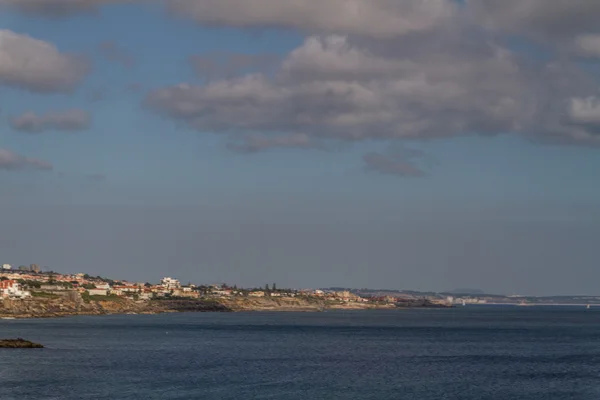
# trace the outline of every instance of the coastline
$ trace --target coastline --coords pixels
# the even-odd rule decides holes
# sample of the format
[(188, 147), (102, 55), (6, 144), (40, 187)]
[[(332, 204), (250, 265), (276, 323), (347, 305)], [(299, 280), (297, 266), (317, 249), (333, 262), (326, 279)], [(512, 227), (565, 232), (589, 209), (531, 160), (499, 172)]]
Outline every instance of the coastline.
[(227, 298), (188, 300), (161, 300), (137, 301), (125, 299), (94, 301), (85, 302), (80, 299), (50, 299), (38, 298), (22, 300), (6, 300), (0, 301), (0, 319), (55, 318), (86, 315), (152, 314), (157, 314), (183, 312), (319, 312), (331, 310), (366, 310), (389, 309), (418, 308), (428, 308), (426, 304), (413, 307), (399, 307), (394, 304), (386, 304), (339, 302), (300, 298), (270, 298), (252, 299), (243, 297), (241, 298)]

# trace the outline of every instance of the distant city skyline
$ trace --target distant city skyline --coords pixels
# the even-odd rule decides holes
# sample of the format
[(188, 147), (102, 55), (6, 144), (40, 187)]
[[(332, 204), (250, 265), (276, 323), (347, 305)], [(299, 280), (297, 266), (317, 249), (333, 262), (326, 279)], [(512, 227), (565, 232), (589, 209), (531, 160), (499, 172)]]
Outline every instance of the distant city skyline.
[(157, 280), (167, 271), (183, 281), (230, 282), (251, 286), (273, 281), (288, 287), (365, 287), (440, 291), (469, 286), (492, 293), (553, 294), (600, 294), (598, 244), (600, 227), (600, 3), (592, 1), (504, 0), (501, 7), (484, 0), (438, 0), (411, 2), (383, 0), (329, 0), (292, 2), (279, 0), (68, 0), (0, 1), (0, 262), (46, 265), (61, 271)]

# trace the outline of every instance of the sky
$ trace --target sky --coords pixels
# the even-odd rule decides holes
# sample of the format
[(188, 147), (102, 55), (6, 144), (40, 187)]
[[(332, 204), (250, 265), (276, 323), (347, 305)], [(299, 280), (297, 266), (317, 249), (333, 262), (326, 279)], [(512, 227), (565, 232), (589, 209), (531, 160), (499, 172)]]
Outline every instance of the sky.
[(276, 282), (278, 287), (359, 287), (440, 291), (466, 287), (502, 294), (600, 294), (600, 184), (600, 2), (593, 0), (404, 0), (0, 0), (0, 262), (16, 265), (36, 263), (61, 272), (80, 272), (138, 281), (156, 281), (165, 275), (197, 283), (229, 283), (247, 287)]

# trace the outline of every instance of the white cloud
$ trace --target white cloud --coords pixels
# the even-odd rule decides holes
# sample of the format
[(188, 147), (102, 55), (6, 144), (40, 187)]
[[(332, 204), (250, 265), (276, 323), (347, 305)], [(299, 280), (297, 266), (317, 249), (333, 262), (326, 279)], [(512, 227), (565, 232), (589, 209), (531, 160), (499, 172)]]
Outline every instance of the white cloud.
[(52, 164), (46, 161), (23, 156), (6, 149), (0, 148), (0, 170), (13, 171), (30, 169), (35, 170), (52, 170), (53, 168)]
[(583, 33), (600, 32), (600, 2), (593, 0), (503, 0), (499, 1), (489, 0), (466, 0), (466, 8), (472, 21), (478, 25), (482, 25), (494, 30), (506, 33), (516, 33), (527, 34), (534, 38), (555, 40), (572, 39), (576, 36)]
[(82, 59), (72, 55), (60, 53), (58, 49), (52, 44), (7, 30), (0, 30), (0, 84), (23, 88), (35, 92), (62, 92), (69, 91), (76, 87), (89, 70), (88, 64)]
[(345, 37), (326, 37), (309, 37), (301, 47), (295, 50), (284, 60), (279, 74), (272, 79), (260, 74), (254, 74), (239, 78), (214, 82), (204, 86), (182, 85), (164, 88), (151, 93), (147, 100), (150, 107), (177, 119), (182, 119), (199, 130), (225, 132), (305, 132), (311, 136), (350, 139), (417, 137), (437, 137), (475, 133), (496, 133), (518, 129), (525, 123), (535, 107), (535, 102), (527, 92), (527, 77), (520, 69), (516, 58), (507, 50), (489, 45), (482, 54), (467, 59), (464, 54), (437, 55), (427, 52), (407, 60), (400, 55), (386, 57), (374, 55), (365, 49), (352, 46)]
[(576, 123), (583, 124), (594, 125), (600, 128), (600, 98), (593, 96), (585, 98), (574, 98), (570, 99), (568, 112), (571, 120)]
[(0, 11), (2, 7), (16, 10), (22, 13), (55, 17), (60, 17), (85, 12), (92, 12), (96, 11), (98, 7), (106, 4), (121, 3), (130, 3), (144, 0), (0, 0)]
[(568, 98), (588, 96), (595, 92), (594, 80), (572, 63), (545, 63), (532, 60), (501, 46), (489, 38), (485, 40), (471, 39), (469, 31), (457, 31), (445, 36), (426, 34), (406, 40), (355, 39), (344, 36), (311, 36), (283, 60), (278, 71), (271, 75), (256, 73), (230, 79), (217, 80), (204, 85), (183, 84), (155, 90), (148, 95), (146, 102), (153, 109), (203, 132), (291, 134), (302, 132), (314, 139), (329, 138), (345, 140), (384, 139), (426, 139), (475, 134), (492, 135), (506, 133), (514, 133), (537, 139), (596, 145), (594, 133), (583, 127), (577, 127), (560, 117), (565, 114)]
[(595, 34), (593, 35), (589, 34), (577, 36), (574, 42), (574, 47), (576, 52), (581, 55), (588, 57), (600, 57), (600, 34)]
[(170, 11), (176, 14), (193, 19), (202, 24), (234, 26), (246, 28), (277, 27), (292, 28), (304, 31), (331, 33), (345, 33), (380, 38), (397, 36), (431, 29), (456, 13), (456, 2), (452, 0), (430, 0), (408, 1), (386, 0), (320, 0), (316, 1), (298, 0), (169, 0), (168, 4)]
[(32, 133), (36, 133), (51, 129), (67, 131), (74, 131), (86, 129), (90, 126), (91, 121), (91, 117), (86, 111), (75, 109), (65, 111), (49, 113), (44, 115), (38, 115), (32, 112), (28, 112), (19, 116), (10, 118), (10, 125), (16, 130)]

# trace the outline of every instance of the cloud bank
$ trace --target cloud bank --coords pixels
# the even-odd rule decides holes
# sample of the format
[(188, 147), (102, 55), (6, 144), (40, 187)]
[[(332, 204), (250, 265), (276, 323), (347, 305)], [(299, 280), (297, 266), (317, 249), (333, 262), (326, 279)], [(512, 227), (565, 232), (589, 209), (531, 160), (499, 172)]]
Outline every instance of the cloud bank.
[[(600, 146), (600, 85), (597, 72), (600, 65), (600, 2), (585, 0), (464, 0), (429, 0), (413, 1), (381, 0), (322, 0), (318, 1), (246, 0), (172, 0), (163, 2), (169, 14), (204, 26), (289, 30), (302, 33), (305, 41), (281, 57), (259, 54), (197, 54), (188, 59), (202, 83), (182, 82), (150, 91), (143, 101), (150, 110), (203, 133), (222, 133), (234, 138), (227, 147), (235, 151), (249, 153), (280, 148), (311, 148), (322, 140), (395, 142), (447, 138), (466, 135), (519, 135), (534, 142), (586, 146)], [(50, 44), (4, 30), (0, 34), (0, 82), (41, 92), (72, 90), (88, 71), (84, 62), (59, 51)], [(23, 12), (60, 16), (93, 10), (101, 5), (128, 2), (115, 0), (0, 0), (1, 4)], [(402, 158), (373, 152), (363, 159), (370, 169), (402, 176)], [(110, 42), (101, 49), (108, 58), (127, 65), (127, 56)], [(418, 172), (405, 170), (407, 175), (418, 176)], [(27, 63), (33, 57), (41, 62)]]
[(0, 30), (0, 84), (20, 88), (39, 93), (68, 92), (75, 88), (89, 71), (89, 65), (85, 60), (74, 55), (61, 53), (53, 44), (7, 30)]
[(63, 17), (79, 13), (84, 13), (95, 12), (101, 6), (106, 4), (127, 3), (131, 3), (145, 0), (0, 0), (0, 10), (3, 8), (20, 12), (27, 14), (38, 15), (50, 17)]
[(46, 161), (23, 156), (6, 149), (0, 148), (0, 170), (10, 171), (31, 170), (44, 170), (48, 171), (53, 169), (52, 164)]

